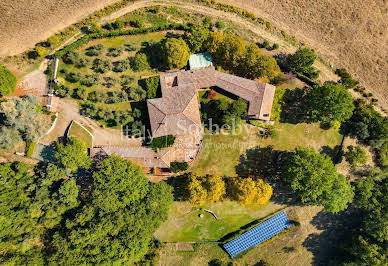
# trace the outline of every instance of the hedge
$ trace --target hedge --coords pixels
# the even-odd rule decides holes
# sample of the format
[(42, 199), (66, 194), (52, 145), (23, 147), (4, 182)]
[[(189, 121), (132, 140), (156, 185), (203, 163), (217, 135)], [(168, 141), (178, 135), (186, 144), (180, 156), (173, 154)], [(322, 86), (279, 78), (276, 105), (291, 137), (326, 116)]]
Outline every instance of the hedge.
[(176, 173), (183, 171), (186, 171), (188, 169), (189, 165), (187, 162), (172, 162), (170, 168), (171, 172)]
[(157, 137), (159, 138), (154, 138), (151, 140), (150, 147), (155, 151), (157, 151), (159, 149), (160, 149), (172, 146), (174, 144), (175, 140), (175, 136), (171, 135), (166, 135), (168, 136)]
[(317, 82), (311, 79), (305, 75), (299, 72), (297, 72), (295, 73), (298, 78), (302, 81), (309, 85), (310, 86), (317, 86), (321, 85)]
[(27, 157), (31, 157), (33, 156), (36, 145), (36, 142), (26, 142), (26, 155)]

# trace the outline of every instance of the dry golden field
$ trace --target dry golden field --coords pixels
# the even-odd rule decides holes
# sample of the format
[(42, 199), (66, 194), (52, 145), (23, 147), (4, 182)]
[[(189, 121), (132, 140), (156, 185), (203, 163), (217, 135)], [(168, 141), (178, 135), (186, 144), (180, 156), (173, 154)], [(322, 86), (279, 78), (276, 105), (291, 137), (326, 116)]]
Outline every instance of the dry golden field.
[(326, 0), (222, 0), (220, 2), (231, 4), (250, 11), (270, 21), (275, 25), (294, 35), (300, 40), (305, 41), (310, 46), (316, 49), (322, 58), (336, 67), (345, 67), (375, 94), (385, 108), (388, 109), (388, 0), (354, 0), (348, 1)]
[(116, 2), (118, 0), (0, 0), (0, 56), (17, 54), (22, 52), (28, 48), (34, 47), (37, 42), (44, 40), (60, 30), (80, 20), (96, 10), (100, 9), (109, 4)]
[[(324, 0), (319, 1), (313, 0), (220, 0), (222, 1), (249, 10), (270, 21), (275, 25), (305, 42), (311, 47), (315, 48), (322, 58), (336, 67), (346, 67), (358, 79), (379, 98), (381, 105), (388, 109), (388, 62), (388, 4), (386, 0), (354, 0), (350, 1)], [(45, 39), (54, 33), (99, 9), (118, 0), (1, 0), (0, 5), (0, 56), (16, 54), (34, 46), (35, 43)], [(140, 7), (153, 1), (138, 1), (134, 6)]]

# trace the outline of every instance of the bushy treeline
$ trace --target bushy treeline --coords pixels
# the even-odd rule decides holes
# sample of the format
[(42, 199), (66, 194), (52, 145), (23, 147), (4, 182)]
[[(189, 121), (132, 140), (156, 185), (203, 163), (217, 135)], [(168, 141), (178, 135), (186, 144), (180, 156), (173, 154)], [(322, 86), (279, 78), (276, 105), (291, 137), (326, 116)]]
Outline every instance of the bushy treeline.
[(269, 202), (272, 195), (272, 188), (266, 180), (258, 177), (224, 177), (212, 175), (200, 176), (189, 173), (179, 177), (182, 179), (181, 196), (183, 200), (187, 200), (194, 205), (202, 205), (206, 202), (217, 202), (227, 198), (234, 200), (243, 205), (258, 204), (263, 205)]
[[(167, 219), (169, 207), (173, 200), (172, 188), (163, 182), (153, 184), (145, 177), (141, 168), (117, 156), (109, 157), (100, 161), (97, 166), (92, 167), (91, 161), (87, 154), (86, 145), (79, 141), (72, 140), (64, 145), (60, 144), (56, 153), (57, 162), (32, 166), (22, 163), (0, 163), (0, 178), (2, 185), (0, 189), (0, 205), (2, 221), (0, 229), (0, 244), (2, 251), (0, 255), (0, 263), (7, 265), (50, 265), (123, 264), (133, 264), (140, 260), (147, 264), (153, 257), (143, 257), (147, 254), (152, 236), (161, 223)], [(81, 166), (84, 174), (77, 175), (77, 168)]]
[(262, 53), (257, 45), (253, 43), (245, 43), (241, 37), (229, 34), (225, 34), (220, 32), (210, 34), (208, 39), (203, 44), (204, 49), (213, 55), (213, 59), (224, 68), (240, 76), (251, 79), (263, 78), (267, 81), (273, 81), (281, 75), (280, 69), (275, 59), (270, 56), (262, 54)]
[(367, 104), (364, 100), (358, 99), (360, 100), (355, 101), (355, 108), (353, 113), (349, 120), (347, 120), (344, 126), (344, 130), (346, 134), (350, 135), (355, 137), (374, 148), (377, 154), (377, 161), (380, 167), (387, 168), (388, 166), (388, 118), (383, 116), (374, 110), (373, 105)]

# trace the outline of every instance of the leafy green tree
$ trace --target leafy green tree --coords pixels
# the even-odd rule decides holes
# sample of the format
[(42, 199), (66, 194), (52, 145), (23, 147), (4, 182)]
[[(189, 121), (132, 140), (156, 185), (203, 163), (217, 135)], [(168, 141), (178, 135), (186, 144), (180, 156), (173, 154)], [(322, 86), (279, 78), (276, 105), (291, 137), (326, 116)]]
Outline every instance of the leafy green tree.
[(160, 83), (160, 77), (158, 76), (153, 76), (155, 77), (150, 77), (144, 80), (144, 85), (146, 89), (147, 93), (147, 98), (150, 99), (155, 98), (157, 95), (157, 91), (159, 87)]
[(187, 65), (188, 60), (190, 55), (189, 48), (184, 40), (180, 38), (179, 39), (175, 38), (168, 38), (163, 41), (162, 46), (163, 55), (164, 61), (167, 67), (171, 69), (182, 68)]
[(294, 152), (283, 153), (280, 167), (281, 171), (281, 176), (297, 194), (301, 201), (313, 205), (322, 205), (328, 211), (336, 213), (346, 208), (348, 203), (352, 201), (354, 193), (351, 186), (346, 181), (345, 177), (337, 173), (337, 171), (330, 158), (324, 154), (318, 154), (312, 149), (297, 147)]
[(144, 53), (136, 53), (136, 54), (134, 57), (132, 64), (132, 68), (136, 71), (142, 71), (150, 68), (150, 65), (148, 61), (147, 55)]
[(189, 46), (192, 52), (195, 53), (203, 50), (203, 46), (210, 34), (210, 31), (206, 28), (200, 25), (192, 25), (189, 30), (190, 34), (187, 40)]
[(316, 57), (315, 53), (311, 50), (307, 48), (300, 48), (292, 55), (291, 55), (288, 61), (288, 65), (291, 71), (295, 73), (309, 73), (316, 58)]
[(15, 75), (9, 70), (4, 66), (1, 66), (0, 64), (0, 96), (5, 96), (9, 95), (15, 91), (17, 80)]
[(91, 160), (87, 152), (87, 148), (86, 144), (79, 139), (74, 137), (70, 137), (65, 146), (62, 142), (57, 145), (57, 149), (55, 153), (55, 157), (61, 165), (75, 172), (78, 168), (83, 168), (88, 169), (91, 165)]
[(354, 108), (353, 99), (351, 95), (342, 85), (331, 83), (326, 83), (322, 86), (318, 86), (314, 88), (310, 91), (306, 97), (309, 107), (308, 113), (313, 121), (329, 122), (335, 120), (342, 122), (350, 118), (352, 115)]
[(0, 206), (1, 214), (0, 218), (1, 222), (0, 229), (0, 247), (2, 251), (0, 257), (0, 261), (18, 265), (27, 265), (31, 263), (38, 265), (44, 265), (43, 241), (48, 229), (52, 230), (61, 223), (64, 213), (78, 206), (79, 202), (78, 198), (79, 192), (75, 179), (71, 179), (65, 178), (65, 171), (52, 164), (45, 166), (37, 166), (35, 170), (36, 174), (32, 176), (29, 166), (23, 163), (5, 164), (0, 164), (0, 178), (2, 185), (0, 188)]
[(240, 98), (231, 104), (224, 99), (211, 100), (206, 103), (202, 103), (201, 109), (202, 113), (202, 117), (205, 121), (211, 119), (213, 125), (216, 124), (220, 126), (224, 125), (230, 127), (236, 125), (240, 123), (241, 119), (247, 115), (247, 102)]
[(347, 147), (348, 151), (345, 154), (346, 161), (354, 167), (364, 164), (368, 161), (368, 157), (366, 151), (362, 148), (359, 146), (351, 146), (351, 145)]
[(162, 222), (166, 220), (169, 207), (173, 200), (172, 188), (163, 182), (152, 184), (145, 178), (141, 168), (117, 156), (113, 156), (101, 161), (98, 168), (93, 174), (94, 186), (89, 199), (74, 217), (69, 217), (66, 222), (66, 228), (54, 234), (52, 244), (53, 252), (50, 258), (50, 263), (71, 265), (90, 264), (132, 264), (140, 259), (146, 254), (151, 237)]

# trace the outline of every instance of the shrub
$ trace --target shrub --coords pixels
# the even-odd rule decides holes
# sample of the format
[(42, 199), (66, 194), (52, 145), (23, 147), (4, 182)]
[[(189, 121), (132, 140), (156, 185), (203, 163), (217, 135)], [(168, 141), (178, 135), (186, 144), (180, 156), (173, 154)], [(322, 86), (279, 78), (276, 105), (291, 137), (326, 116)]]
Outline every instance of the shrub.
[(104, 77), (103, 80), (104, 80), (103, 85), (108, 88), (110, 88), (114, 86), (117, 82), (117, 80), (112, 77)]
[(137, 53), (134, 58), (132, 64), (132, 68), (136, 71), (142, 71), (150, 68), (150, 66), (148, 60), (148, 59), (145, 53)]
[(56, 88), (54, 90), (55, 95), (56, 95), (62, 98), (67, 96), (71, 96), (73, 92), (72, 88), (68, 87), (64, 85), (58, 85), (60, 86), (56, 86)]
[(135, 46), (131, 44), (124, 44), (125, 48), (125, 50), (129, 52), (136, 51), (137, 50)]
[(115, 62), (114, 64), (113, 71), (116, 72), (123, 72), (129, 69), (130, 69), (131, 66), (130, 59), (128, 58), (120, 61)]
[(359, 146), (351, 146), (351, 145), (347, 147), (348, 151), (345, 154), (346, 161), (354, 167), (364, 164), (367, 162), (368, 158), (367, 154), (365, 150)]
[(123, 52), (123, 48), (121, 47), (117, 47), (119, 48), (109, 48), (107, 54), (107, 56), (116, 57), (120, 56)]
[(77, 72), (78, 73), (71, 72), (69, 73), (65, 76), (65, 78), (66, 80), (72, 83), (75, 83), (79, 81), (83, 78), (82, 74)]
[(97, 44), (99, 45), (95, 45), (90, 47), (86, 49), (86, 53), (85, 54), (89, 56), (100, 56), (102, 54), (104, 46), (101, 44)]
[(264, 40), (262, 44), (263, 49), (264, 48), (268, 48), (269, 46), (269, 42), (266, 40)]
[(112, 64), (110, 60), (106, 59), (100, 59), (98, 58), (94, 60), (93, 63), (92, 69), (96, 72), (100, 73), (104, 73), (112, 69)]
[(171, 135), (166, 135), (168, 136), (157, 137), (159, 138), (154, 138), (151, 140), (150, 147), (155, 151), (156, 151), (163, 148), (169, 147), (173, 145), (175, 141), (175, 136)]
[(275, 50), (279, 48), (279, 44), (275, 43), (274, 43), (272, 47), (272, 50)]
[(124, 21), (121, 19), (117, 19), (116, 21), (112, 23), (114, 28), (116, 29), (120, 29), (119, 30), (123, 28), (125, 25)]
[(89, 87), (95, 85), (99, 82), (99, 76), (96, 74), (89, 74), (85, 75), (82, 79), (81, 77), (80, 84), (81, 84)]
[(146, 91), (139, 87), (133, 87), (135, 88), (131, 88), (128, 94), (129, 98), (130, 98), (135, 101), (140, 101), (145, 99), (147, 94)]
[(140, 17), (136, 17), (138, 18), (135, 18), (129, 21), (129, 23), (132, 27), (139, 28), (143, 28), (145, 25), (144, 21)]
[(0, 96), (5, 96), (9, 95), (15, 91), (17, 80), (15, 75), (9, 70), (5, 67), (0, 65)]
[(74, 51), (69, 51), (63, 55), (62, 58), (63, 62), (66, 64), (73, 64), (78, 61), (80, 56), (79, 53), (78, 53)]
[(176, 173), (183, 171), (186, 171), (187, 170), (189, 166), (187, 162), (172, 162), (170, 168), (171, 172)]
[(335, 74), (339, 75), (341, 78), (339, 82), (346, 88), (349, 89), (353, 88), (360, 83), (358, 81), (353, 79), (351, 75), (348, 73), (346, 69), (342, 68), (340, 69), (336, 69)]
[(89, 65), (91, 61), (89, 58), (84, 57), (80, 57), (78, 61), (74, 63), (76, 64), (74, 65), (78, 68), (81, 68), (89, 66)]
[(83, 100), (86, 100), (88, 96), (88, 94), (85, 88), (80, 88), (76, 89), (76, 97)]
[(145, 87), (147, 92), (147, 98), (150, 99), (155, 98), (157, 95), (157, 91), (159, 87), (160, 83), (160, 77), (158, 76), (153, 76), (155, 77), (151, 77), (144, 80)]
[(215, 27), (219, 30), (222, 30), (224, 27), (224, 23), (222, 21), (218, 21), (215, 23)]

